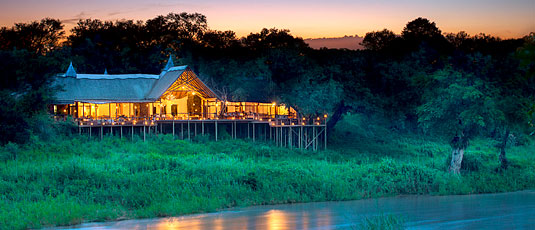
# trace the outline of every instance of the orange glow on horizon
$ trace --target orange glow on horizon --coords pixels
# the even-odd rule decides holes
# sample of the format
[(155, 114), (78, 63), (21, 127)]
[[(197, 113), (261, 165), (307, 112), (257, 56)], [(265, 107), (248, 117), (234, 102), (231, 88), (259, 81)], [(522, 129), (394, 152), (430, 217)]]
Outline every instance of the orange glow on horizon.
[(287, 1), (275, 0), (267, 2), (221, 1), (210, 0), (199, 2), (165, 2), (156, 0), (151, 4), (137, 0), (131, 0), (129, 3), (132, 7), (126, 9), (123, 2), (111, 0), (105, 1), (98, 0), (75, 4), (65, 4), (55, 2), (7, 2), (0, 10), (0, 26), (12, 26), (16, 23), (33, 21), (48, 17), (64, 20), (66, 33), (81, 19), (116, 20), (120, 19), (145, 20), (154, 18), (158, 15), (165, 15), (173, 11), (197, 12), (206, 15), (210, 29), (235, 31), (238, 37), (246, 36), (250, 33), (257, 33), (263, 28), (289, 29), (294, 36), (305, 38), (340, 37), (355, 35), (364, 36), (366, 32), (381, 30), (387, 28), (399, 34), (407, 22), (419, 17), (424, 17), (435, 22), (443, 32), (454, 32), (465, 31), (471, 35), (484, 33), (505, 38), (521, 37), (535, 30), (535, 5), (529, 1), (513, 1), (492, 2), (481, 0), (468, 1), (454, 0), (446, 2), (429, 1), (425, 2), (412, 0), (406, 1), (375, 1), (343, 0), (331, 2), (311, 1)]

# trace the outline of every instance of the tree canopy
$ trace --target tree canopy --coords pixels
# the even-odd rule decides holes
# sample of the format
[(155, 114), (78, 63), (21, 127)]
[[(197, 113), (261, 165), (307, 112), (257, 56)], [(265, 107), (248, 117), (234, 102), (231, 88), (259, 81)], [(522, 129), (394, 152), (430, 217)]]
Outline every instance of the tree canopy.
[[(534, 34), (516, 39), (504, 39), (484, 34), (469, 35), (465, 32), (444, 34), (436, 23), (424, 18), (409, 21), (399, 35), (388, 29), (367, 33), (362, 43), (364, 50), (325, 49), (312, 50), (303, 39), (292, 35), (288, 29), (267, 28), (240, 38), (232, 31), (221, 31), (210, 29), (206, 17), (198, 13), (171, 13), (143, 21), (126, 20), (104, 21), (97, 19), (80, 20), (67, 36), (60, 20), (46, 18), (40, 21), (21, 23), (0, 29), (1, 110), (0, 115), (2, 143), (27, 140), (33, 117), (46, 111), (43, 107), (55, 94), (51, 84), (54, 74), (64, 72), (71, 60), (79, 72), (92, 73), (103, 73), (106, 68), (110, 74), (127, 73), (160, 73), (169, 55), (174, 55), (176, 63), (189, 65), (203, 80), (230, 100), (275, 101), (293, 106), (305, 117), (328, 113), (330, 118), (329, 126), (331, 130), (346, 111), (379, 115), (391, 120), (391, 129), (443, 136), (449, 141), (456, 140), (452, 147), (466, 146), (474, 136), (483, 135), (503, 140), (503, 133), (514, 131), (528, 134), (533, 132), (535, 87)], [(15, 130), (28, 130), (26, 137), (9, 136)]]

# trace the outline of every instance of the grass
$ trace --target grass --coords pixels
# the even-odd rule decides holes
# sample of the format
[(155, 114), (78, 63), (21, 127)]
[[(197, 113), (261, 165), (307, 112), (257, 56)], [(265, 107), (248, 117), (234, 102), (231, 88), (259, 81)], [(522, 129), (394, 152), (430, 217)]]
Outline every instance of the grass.
[(403, 218), (399, 216), (391, 214), (387, 214), (381, 213), (380, 215), (368, 217), (365, 217), (361, 224), (359, 225), (352, 226), (353, 229), (370, 230), (400, 230), (405, 229), (404, 227), (404, 223), (405, 223)]
[(360, 117), (354, 117), (343, 121), (332, 139), (329, 150), (316, 152), (295, 150), (274, 147), (268, 144), (241, 140), (227, 140), (216, 142), (203, 141), (195, 142), (175, 140), (170, 136), (160, 135), (145, 142), (124, 140), (114, 137), (88, 141), (86, 137), (59, 137), (53, 140), (45, 141), (35, 137), (30, 144), (22, 146), (9, 144), (0, 148), (0, 221), (2, 229), (22, 229), (75, 224), (88, 221), (101, 221), (138, 218), (174, 216), (192, 213), (209, 212), (231, 207), (268, 204), (321, 201), (348, 200), (404, 194), (426, 194), (439, 195), (502, 192), (535, 188), (535, 144), (531, 141), (507, 149), (511, 167), (505, 171), (497, 172), (499, 166), (497, 142), (489, 139), (475, 140), (466, 151), (466, 163), (461, 176), (451, 175), (446, 171), (450, 149), (443, 141), (400, 132), (393, 132), (378, 125), (367, 127), (359, 125)]

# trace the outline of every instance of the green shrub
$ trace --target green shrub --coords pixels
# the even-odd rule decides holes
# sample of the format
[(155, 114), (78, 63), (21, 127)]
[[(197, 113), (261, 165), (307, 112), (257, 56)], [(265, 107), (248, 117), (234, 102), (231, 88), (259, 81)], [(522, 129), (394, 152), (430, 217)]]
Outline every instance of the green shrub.
[(364, 219), (357, 229), (368, 230), (398, 230), (405, 229), (404, 227), (404, 223), (405, 223), (404, 219), (399, 216), (391, 214), (387, 214), (381, 213), (381, 214), (376, 216), (366, 217)]

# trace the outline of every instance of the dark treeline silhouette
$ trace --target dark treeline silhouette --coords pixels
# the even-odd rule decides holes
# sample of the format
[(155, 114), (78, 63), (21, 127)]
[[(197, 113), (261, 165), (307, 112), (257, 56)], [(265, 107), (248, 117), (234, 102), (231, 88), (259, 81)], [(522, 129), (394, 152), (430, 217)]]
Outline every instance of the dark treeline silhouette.
[(60, 21), (51, 18), (0, 29), (0, 68), (1, 72), (0, 101), (0, 133), (2, 144), (10, 141), (23, 142), (33, 133), (45, 132), (48, 128), (35, 121), (45, 110), (46, 102), (52, 98), (55, 91), (51, 84), (54, 74), (64, 72), (71, 60), (79, 73), (103, 73), (106, 68), (110, 74), (129, 73), (160, 73), (169, 55), (173, 55), (176, 63), (189, 65), (201, 78), (229, 100), (276, 101), (290, 105), (306, 116), (330, 113), (328, 127), (331, 131), (346, 112), (355, 112), (389, 119), (393, 130), (443, 136), (449, 139), (453, 148), (452, 171), (457, 172), (463, 152), (473, 137), (479, 134), (503, 139), (502, 164), (506, 168), (505, 146), (511, 131), (525, 133), (533, 130), (535, 85), (534, 70), (535, 37), (533, 33), (523, 38), (503, 40), (493, 36), (482, 34), (472, 36), (465, 33), (444, 34), (435, 23), (421, 17), (407, 23), (400, 36), (387, 29), (368, 33), (361, 44), (367, 49), (357, 51), (342, 49), (311, 49), (301, 38), (292, 36), (288, 30), (266, 29), (238, 39), (233, 31), (220, 31), (209, 29), (205, 15), (195, 13), (171, 13), (144, 21), (123, 20), (114, 22), (95, 19), (80, 20), (67, 37)]

